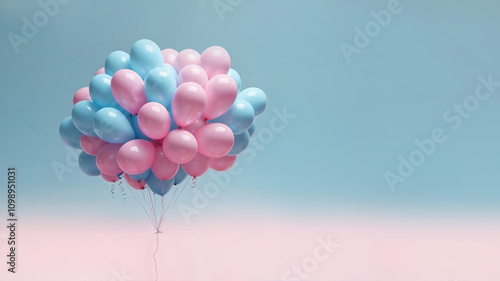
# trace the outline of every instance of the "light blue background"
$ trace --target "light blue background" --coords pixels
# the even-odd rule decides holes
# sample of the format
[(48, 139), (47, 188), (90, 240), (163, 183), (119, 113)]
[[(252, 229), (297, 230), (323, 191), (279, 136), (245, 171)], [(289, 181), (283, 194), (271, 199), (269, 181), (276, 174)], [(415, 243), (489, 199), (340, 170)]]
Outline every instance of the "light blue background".
[[(230, 185), (202, 212), (218, 215), (272, 212), (289, 216), (332, 216), (357, 213), (370, 214), (442, 216), (455, 215), (495, 216), (500, 209), (500, 96), (500, 88), (455, 131), (441, 117), (446, 110), (473, 93), (480, 76), (493, 75), (493, 80), (500, 81), (500, 38), (498, 34), (500, 2), (487, 0), (479, 1), (401, 1), (402, 13), (392, 16), (391, 23), (348, 63), (339, 47), (342, 42), (353, 44), (355, 26), (362, 28), (372, 19), (370, 11), (385, 9), (389, 1), (301, 1), (297, 0), (257, 1), (245, 0), (219, 17), (211, 1), (73, 1), (59, 6), (60, 11), (15, 53), (7, 37), (9, 31), (21, 35), (22, 17), (30, 19), (40, 8), (36, 1), (9, 1), (0, 3), (0, 52), (1, 166), (5, 169), (11, 165), (18, 166), (20, 207), (24, 215), (71, 215), (127, 218), (140, 210), (130, 197), (125, 206), (118, 198), (110, 199), (109, 184), (98, 178), (89, 178), (75, 167), (58, 181), (52, 165), (56, 162), (66, 164), (66, 149), (58, 134), (59, 123), (71, 113), (73, 93), (78, 89), (87, 86), (96, 70), (103, 66), (106, 55), (115, 50), (129, 51), (133, 42), (144, 37), (153, 40), (162, 48), (193, 48), (200, 52), (212, 45), (225, 46), (232, 58), (232, 65), (242, 76), (243, 88), (254, 86), (262, 88), (268, 95), (268, 109), (257, 121), (257, 138), (260, 129), (267, 127), (274, 116), (273, 109), (285, 110), (296, 117), (251, 161), (240, 161), (242, 172), (231, 179)], [(396, 172), (399, 154), (405, 157), (415, 148), (414, 139), (429, 138), (434, 128), (444, 128), (448, 138), (413, 174), (392, 193), (384, 178), (384, 171)], [(189, 204), (193, 195), (186, 191), (178, 202)], [(203, 176), (198, 183), (200, 189), (211, 179)]]

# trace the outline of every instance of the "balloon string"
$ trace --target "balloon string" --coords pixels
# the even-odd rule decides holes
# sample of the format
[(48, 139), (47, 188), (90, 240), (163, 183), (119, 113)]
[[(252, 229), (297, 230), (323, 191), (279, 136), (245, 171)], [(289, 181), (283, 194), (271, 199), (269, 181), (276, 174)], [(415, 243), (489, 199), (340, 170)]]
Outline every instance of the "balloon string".
[(111, 186), (111, 198), (114, 198), (114, 192), (115, 184), (114, 182)]
[(158, 250), (159, 246), (159, 233), (161, 233), (162, 232), (158, 230), (160, 229), (157, 229), (156, 236), (156, 248), (153, 254), (153, 258), (155, 267), (155, 274), (156, 276), (155, 281), (159, 280), (158, 279), (157, 262), (155, 256)]
[(139, 204), (148, 217), (148, 218), (153, 225), (153, 223), (152, 219), (149, 213), (146, 209), (143, 202), (146, 202), (146, 199), (145, 199), (143, 190), (139, 191), (141, 193), (144, 200), (140, 200), (138, 196), (135, 195), (134, 191), (132, 191), (132, 189), (128, 184), (127, 187), (128, 187), (130, 192)]
[(191, 188), (196, 188), (197, 182), (197, 178), (196, 177), (192, 177), (192, 183)]

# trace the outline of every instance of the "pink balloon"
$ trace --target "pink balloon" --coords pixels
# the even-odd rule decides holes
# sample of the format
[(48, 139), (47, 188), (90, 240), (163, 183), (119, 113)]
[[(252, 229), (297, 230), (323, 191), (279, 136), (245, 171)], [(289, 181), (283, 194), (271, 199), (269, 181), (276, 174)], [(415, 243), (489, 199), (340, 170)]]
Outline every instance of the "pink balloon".
[(113, 96), (120, 106), (122, 106), (124, 109), (133, 114), (137, 114), (139, 110), (144, 104), (148, 102), (144, 90), (144, 82), (138, 74), (132, 70), (128, 69), (121, 69), (114, 74), (111, 80), (111, 88)]
[(145, 140), (139, 139), (135, 139), (125, 143), (118, 152), (117, 161), (119, 166), (124, 172), (128, 174), (137, 175), (142, 173), (149, 169), (153, 163), (155, 155), (155, 150), (154, 145), (150, 142)]
[(167, 134), (167, 135), (163, 142), (163, 150), (167, 158), (173, 162), (182, 164), (190, 161), (196, 156), (198, 149), (198, 145), (196, 140), (194, 136), (189, 132), (185, 130), (181, 129), (176, 129)]
[(119, 181), (119, 179), (116, 174), (109, 175), (101, 173), (101, 176), (105, 181), (110, 182), (114, 182)]
[(178, 53), (176, 50), (168, 48), (168, 49), (161, 50), (164, 58), (164, 62), (169, 65), (174, 66), (174, 63), (176, 58), (178, 54)]
[(217, 171), (225, 171), (232, 167), (234, 164), (236, 160), (236, 156), (225, 155), (225, 156), (218, 158), (212, 158), (210, 162), (210, 168)]
[(105, 70), (104, 67), (99, 69), (98, 69), (96, 73), (94, 74), (96, 75), (101, 74), (105, 74)]
[(128, 174), (124, 174), (125, 181), (126, 181), (128, 185), (134, 189), (139, 190), (143, 190), (145, 189), (146, 181), (144, 180), (139, 181), (131, 178)]
[(163, 149), (162, 145), (156, 145), (155, 148), (155, 159), (151, 167), (152, 171), (157, 178), (161, 180), (168, 180), (174, 177), (177, 172), (179, 168), (179, 164), (173, 162), (166, 157)]
[(238, 89), (236, 83), (229, 75), (223, 74), (218, 74), (212, 78), (208, 81), (205, 87), (206, 97), (206, 106), (203, 114), (206, 119), (212, 119), (216, 118), (220, 116), (229, 110), (233, 104), (236, 98)]
[(182, 167), (188, 175), (195, 177), (198, 177), (202, 175), (208, 170), (210, 161), (210, 158), (199, 153), (191, 160), (188, 163), (182, 164)]
[(207, 121), (202, 117), (201, 117), (194, 122), (188, 126), (187, 126), (183, 128), (193, 134), (200, 128), (207, 124)]
[(185, 49), (178, 53), (176, 57), (173, 65), (175, 69), (178, 73), (183, 68), (188, 65), (195, 64), (197, 65), (199, 63), (200, 55), (198, 52), (192, 49)]
[(201, 86), (193, 82), (186, 82), (178, 87), (173, 96), (171, 105), (172, 107), (172, 114), (176, 124), (180, 127), (184, 127), (194, 123), (197, 119), (201, 117), (204, 111), (206, 102), (206, 96), (205, 92)]
[(98, 151), (96, 158), (96, 164), (99, 169), (101, 173), (110, 175), (114, 174), (118, 174), (122, 172), (122, 170), (119, 166), (117, 162), (117, 156), (118, 152), (122, 145), (123, 144), (108, 144)]
[(217, 158), (221, 157), (225, 155), (231, 150), (234, 143), (234, 136), (232, 131), (227, 125), (220, 123), (212, 123), (206, 125), (202, 127), (195, 133), (195, 137), (198, 143), (198, 152), (208, 157)]
[(223, 48), (219, 46), (213, 46), (206, 49), (200, 56), (199, 65), (204, 68), (209, 78), (210, 78), (218, 74), (227, 74), (230, 68), (231, 62), (230, 56), (227, 51)]
[(76, 91), (73, 98), (73, 105), (74, 105), (80, 101), (87, 100), (92, 101), (92, 100), (89, 93), (89, 87), (83, 87)]
[(186, 66), (179, 72), (178, 77), (177, 84), (180, 85), (186, 82), (194, 82), (198, 84), (203, 87), (205, 86), (208, 81), (208, 77), (207, 74), (203, 68), (197, 65), (190, 65)]
[(148, 137), (152, 139), (163, 139), (167, 134), (170, 129), (171, 123), (170, 115), (168, 111), (162, 104), (155, 102), (150, 102), (143, 105), (140, 109), (138, 113), (138, 124), (141, 131)]
[(82, 150), (91, 155), (96, 156), (100, 150), (101, 149), (108, 144), (108, 143), (98, 137), (93, 137), (83, 134), (80, 139), (80, 144), (82, 148)]

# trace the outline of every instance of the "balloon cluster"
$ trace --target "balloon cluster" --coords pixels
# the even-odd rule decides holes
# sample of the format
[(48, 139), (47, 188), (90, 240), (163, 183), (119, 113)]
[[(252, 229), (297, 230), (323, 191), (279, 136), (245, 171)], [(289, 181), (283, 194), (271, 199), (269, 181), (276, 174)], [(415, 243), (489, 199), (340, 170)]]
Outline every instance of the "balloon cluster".
[(104, 65), (91, 80), (89, 87), (80, 88), (74, 95), (72, 114), (61, 122), (59, 132), (64, 142), (71, 147), (84, 150), (79, 155), (79, 166), (84, 173), (90, 176), (100, 176), (107, 181), (114, 182), (124, 178), (133, 189), (144, 189), (146, 185), (156, 194), (165, 195), (173, 185), (179, 184), (189, 175), (195, 178), (201, 176), (210, 168), (217, 171), (225, 171), (235, 163), (236, 156), (246, 148), (255, 129), (254, 119), (266, 109), (267, 99), (265, 93), (258, 88), (241, 89), (241, 78), (235, 70), (230, 68), (230, 56), (224, 48), (216, 46), (207, 48), (201, 55), (191, 48), (178, 52), (172, 49), (161, 50), (152, 40), (143, 39), (134, 43), (129, 54), (123, 51), (113, 51), (107, 58)]

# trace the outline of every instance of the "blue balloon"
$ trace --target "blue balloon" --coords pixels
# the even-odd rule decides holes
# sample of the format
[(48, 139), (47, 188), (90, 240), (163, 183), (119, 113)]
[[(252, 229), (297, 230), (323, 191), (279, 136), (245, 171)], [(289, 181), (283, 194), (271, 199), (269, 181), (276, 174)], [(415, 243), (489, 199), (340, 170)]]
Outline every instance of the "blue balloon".
[(91, 81), (89, 87), (89, 92), (92, 100), (95, 104), (101, 108), (108, 107), (112, 107), (119, 110), (125, 114), (130, 114), (126, 110), (117, 103), (112, 94), (111, 87), (111, 81), (112, 77), (107, 74), (99, 74), (94, 76)]
[(146, 170), (146, 171), (142, 173), (137, 175), (133, 175), (129, 174), (129, 176), (133, 179), (138, 181), (145, 180), (147, 179), (151, 172), (151, 169), (150, 169)]
[(248, 147), (250, 140), (250, 136), (247, 130), (245, 132), (241, 134), (235, 135), (234, 139), (234, 143), (232, 148), (228, 154), (226, 155), (230, 155), (233, 156), (238, 154), (242, 152)]
[(186, 179), (188, 175), (182, 167), (180, 164), (179, 169), (174, 178), (174, 185), (178, 185), (179, 184)]
[(150, 140), (150, 138), (145, 135), (139, 127), (138, 122), (138, 116), (136, 115), (132, 115), (132, 117), (131, 124), (135, 133), (135, 138), (137, 139)]
[(234, 135), (240, 134), (248, 130), (251, 126), (254, 120), (254, 110), (251, 104), (244, 100), (239, 100), (237, 99), (232, 106), (227, 112), (220, 116), (216, 118), (208, 121), (211, 123), (221, 123), (225, 124), (232, 130)]
[(251, 126), (248, 130), (249, 136), (252, 137), (255, 131), (255, 122), (253, 122)]
[(76, 128), (82, 132), (82, 133), (92, 137), (98, 137), (94, 131), (93, 126), (93, 122), (95, 114), (100, 108), (91, 101), (85, 100), (79, 102), (73, 107), (72, 112), (72, 119), (74, 124)]
[(130, 69), (130, 55), (123, 51), (115, 51), (111, 53), (110, 53), (107, 58), (105, 62), (105, 73), (111, 76), (113, 76), (118, 70), (123, 69)]
[(93, 125), (95, 133), (103, 140), (110, 143), (124, 143), (135, 138), (135, 134), (134, 130), (127, 117), (121, 112), (114, 108), (106, 107), (101, 109), (95, 114), (94, 121)]
[(80, 149), (81, 149), (80, 143), (80, 139), (82, 135), (82, 131), (81, 133), (75, 126), (72, 120), (72, 117), (66, 117), (61, 123), (59, 128), (59, 132), (62, 139), (64, 143), (73, 148)]
[(144, 79), (149, 72), (153, 69), (165, 65), (163, 55), (161, 51), (157, 44), (150, 40), (146, 39), (142, 39), (135, 42), (132, 47), (130, 53), (130, 61), (131, 69), (138, 73), (140, 77)]
[(170, 69), (169, 71), (167, 66), (169, 66), (175, 74), (175, 71), (171, 65), (165, 64), (164, 66), (156, 68), (150, 71), (145, 78), (144, 83), (144, 88), (145, 94), (149, 102), (157, 102), (163, 105), (170, 111), (172, 98), (175, 91), (176, 91), (177, 87), (176, 74), (175, 77)]
[(152, 192), (161, 196), (162, 196), (168, 193), (172, 187), (174, 183), (174, 178), (164, 181), (161, 180), (157, 178), (154, 174), (155, 173), (150, 173), (150, 174), (146, 180), (146, 183)]
[(86, 175), (91, 176), (97, 176), (101, 174), (101, 173), (96, 164), (96, 157), (88, 154), (86, 152), (82, 151), (79, 156), (78, 161), (78, 163), (80, 168)]
[(241, 78), (237, 71), (231, 68), (230, 68), (227, 74), (231, 77), (232, 77), (235, 82), (236, 82), (238, 90), (238, 93), (241, 89)]
[(260, 89), (255, 87), (253, 87), (245, 89), (238, 94), (237, 99), (241, 99), (245, 100), (251, 104), (255, 112), (255, 117), (256, 117), (263, 113), (267, 105), (267, 98), (264, 92)]

